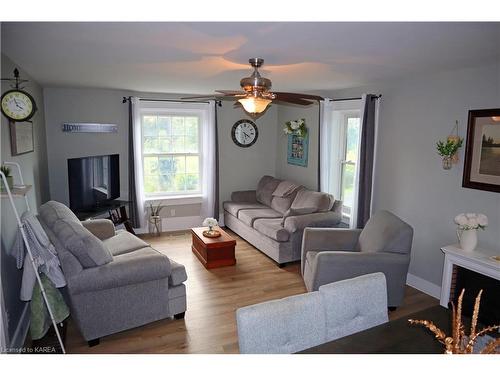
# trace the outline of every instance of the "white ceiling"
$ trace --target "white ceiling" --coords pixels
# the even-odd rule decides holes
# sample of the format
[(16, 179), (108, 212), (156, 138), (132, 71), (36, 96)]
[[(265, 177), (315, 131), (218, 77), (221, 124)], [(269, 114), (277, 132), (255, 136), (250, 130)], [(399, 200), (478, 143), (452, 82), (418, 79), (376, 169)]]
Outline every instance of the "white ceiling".
[(113, 88), (152, 92), (189, 93), (212, 93), (214, 89), (239, 89), (239, 79), (252, 72), (247, 62), (249, 57), (263, 57), (266, 62), (262, 73), (273, 81), (273, 89), (277, 91), (305, 91), (326, 90), (359, 86), (383, 80), (402, 78), (411, 75), (477, 65), (500, 60), (500, 23), (171, 23), (2, 23), (1, 31), (2, 51), (43, 85)]

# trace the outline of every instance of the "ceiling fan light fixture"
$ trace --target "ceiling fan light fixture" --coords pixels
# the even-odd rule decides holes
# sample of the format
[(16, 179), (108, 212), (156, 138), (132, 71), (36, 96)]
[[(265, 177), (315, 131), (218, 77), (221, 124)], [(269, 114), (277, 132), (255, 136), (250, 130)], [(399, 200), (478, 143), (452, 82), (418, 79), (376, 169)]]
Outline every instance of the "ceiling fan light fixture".
[(252, 114), (258, 114), (264, 112), (268, 106), (272, 101), (273, 100), (257, 97), (250, 96), (252, 97), (243, 98), (238, 100), (242, 105), (247, 113)]

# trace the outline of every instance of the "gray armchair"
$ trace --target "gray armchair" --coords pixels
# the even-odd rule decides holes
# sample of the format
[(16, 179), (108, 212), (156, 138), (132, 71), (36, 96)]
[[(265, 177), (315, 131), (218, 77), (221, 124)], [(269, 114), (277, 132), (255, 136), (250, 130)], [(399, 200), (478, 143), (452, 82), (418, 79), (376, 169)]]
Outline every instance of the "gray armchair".
[(308, 291), (315, 291), (322, 285), (337, 281), (375, 272), (381, 272), (385, 274), (387, 281), (388, 307), (396, 307), (401, 305), (404, 295), (404, 291), (409, 264), (413, 232), (412, 227), (388, 211), (380, 211), (371, 217), (363, 230), (357, 229), (323, 228), (305, 228), (302, 245), (301, 268), (305, 284)]

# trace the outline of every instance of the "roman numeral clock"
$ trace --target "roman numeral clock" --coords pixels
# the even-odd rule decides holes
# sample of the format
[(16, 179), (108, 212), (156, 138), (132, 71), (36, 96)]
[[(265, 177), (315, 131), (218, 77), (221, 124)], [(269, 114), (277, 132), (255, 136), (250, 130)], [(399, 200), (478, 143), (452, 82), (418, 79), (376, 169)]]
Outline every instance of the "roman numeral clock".
[(258, 137), (258, 129), (255, 123), (247, 119), (243, 119), (238, 121), (234, 124), (232, 128), (231, 135), (233, 141), (237, 146), (246, 148), (251, 146), (257, 141)]

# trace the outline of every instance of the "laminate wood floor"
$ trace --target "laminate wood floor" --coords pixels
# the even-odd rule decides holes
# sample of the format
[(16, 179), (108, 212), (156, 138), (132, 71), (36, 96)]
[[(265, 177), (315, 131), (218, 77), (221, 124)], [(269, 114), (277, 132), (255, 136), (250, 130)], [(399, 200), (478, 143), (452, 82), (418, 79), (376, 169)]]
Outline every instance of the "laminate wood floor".
[[(184, 320), (167, 319), (102, 338), (99, 345), (90, 348), (71, 321), (67, 330), (66, 349), (70, 353), (238, 353), (238, 343), (235, 316), (235, 310), (240, 307), (306, 292), (300, 273), (300, 264), (296, 263), (280, 268), (271, 260), (235, 234), (227, 231), (237, 239), (236, 252), (237, 265), (206, 270), (191, 251), (191, 234), (187, 232), (145, 238), (152, 246), (186, 267), (188, 278), (187, 283), (187, 310)], [(390, 320), (439, 304), (438, 300), (407, 286), (403, 306), (390, 313)]]

